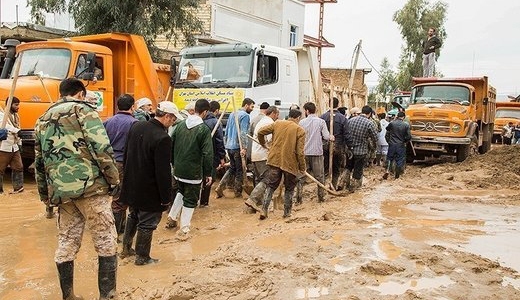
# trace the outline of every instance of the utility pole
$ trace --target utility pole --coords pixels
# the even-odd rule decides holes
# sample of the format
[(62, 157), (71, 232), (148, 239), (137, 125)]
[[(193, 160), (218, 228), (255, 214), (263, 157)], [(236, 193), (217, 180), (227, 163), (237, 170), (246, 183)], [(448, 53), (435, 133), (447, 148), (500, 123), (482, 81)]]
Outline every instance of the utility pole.
[(355, 104), (353, 90), (354, 79), (355, 77), (357, 64), (359, 56), (359, 54), (361, 50), (362, 40), (360, 40), (357, 46), (355, 52), (356, 50), (354, 61), (350, 75), (349, 82), (348, 90), (349, 92), (349, 109), (355, 107)]

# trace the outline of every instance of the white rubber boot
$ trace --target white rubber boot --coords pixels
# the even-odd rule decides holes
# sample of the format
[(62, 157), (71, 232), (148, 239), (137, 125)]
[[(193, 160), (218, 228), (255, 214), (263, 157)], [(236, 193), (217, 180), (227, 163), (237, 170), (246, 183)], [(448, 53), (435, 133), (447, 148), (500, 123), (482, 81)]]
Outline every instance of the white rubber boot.
[(190, 225), (192, 217), (194, 210), (194, 208), (191, 208), (183, 207), (181, 214), (180, 223), (180, 228), (182, 232), (186, 234), (187, 233), (190, 231)]
[(167, 224), (166, 223), (166, 228), (176, 228), (177, 226), (177, 221), (179, 213), (180, 213), (183, 206), (183, 195), (179, 193), (177, 193), (172, 206), (168, 215)]

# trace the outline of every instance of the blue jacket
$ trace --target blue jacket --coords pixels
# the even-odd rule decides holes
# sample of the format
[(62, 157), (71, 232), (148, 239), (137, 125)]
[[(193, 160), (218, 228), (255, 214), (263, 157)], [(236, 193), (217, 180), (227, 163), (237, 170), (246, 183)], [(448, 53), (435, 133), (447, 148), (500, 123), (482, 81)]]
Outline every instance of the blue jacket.
[[(225, 135), (226, 139), (225, 145), (225, 149), (230, 150), (239, 150), (240, 148), (237, 131), (234, 113), (230, 113), (229, 117), (227, 122)], [(241, 109), (237, 111), (240, 129), (240, 135), (243, 149), (247, 149), (247, 141), (248, 143), (247, 134), (249, 129), (250, 123), (250, 116), (245, 110)]]
[(107, 132), (111, 145), (114, 150), (114, 157), (116, 162), (123, 162), (125, 146), (128, 135), (129, 130), (133, 123), (139, 121), (133, 117), (132, 114), (125, 112), (118, 112), (118, 113), (104, 122), (103, 124)]

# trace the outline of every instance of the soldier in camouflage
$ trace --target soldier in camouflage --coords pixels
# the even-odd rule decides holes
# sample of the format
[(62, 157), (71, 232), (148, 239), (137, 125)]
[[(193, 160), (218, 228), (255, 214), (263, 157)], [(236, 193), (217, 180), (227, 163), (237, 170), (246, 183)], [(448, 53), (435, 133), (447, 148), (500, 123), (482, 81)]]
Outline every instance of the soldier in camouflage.
[(55, 255), (63, 299), (81, 299), (74, 296), (73, 287), (74, 261), (80, 248), (85, 224), (91, 232), (94, 245), (99, 257), (98, 283), (101, 299), (109, 299), (116, 294), (117, 245), (116, 240), (117, 236), (111, 206), (109, 193), (118, 189), (119, 182), (117, 169), (113, 157), (113, 151), (102, 123), (94, 107), (83, 100), (86, 90), (82, 82), (73, 78), (62, 80), (59, 87), (61, 98), (38, 119), (35, 126), (35, 163), (36, 177), (40, 199), (46, 204), (58, 207), (58, 248)]

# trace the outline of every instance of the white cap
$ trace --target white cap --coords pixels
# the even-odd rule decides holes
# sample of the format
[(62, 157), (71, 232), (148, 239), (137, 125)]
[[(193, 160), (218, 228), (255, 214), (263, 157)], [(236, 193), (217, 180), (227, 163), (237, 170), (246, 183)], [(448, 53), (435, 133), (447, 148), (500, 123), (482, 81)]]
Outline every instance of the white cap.
[(145, 98), (141, 98), (137, 101), (136, 106), (138, 108), (139, 108), (145, 105), (152, 105), (152, 101), (148, 98), (144, 97)]
[(360, 108), (356, 107), (354, 107), (350, 109), (350, 114), (361, 114), (361, 112), (362, 112)]
[(194, 110), (195, 108), (195, 104), (192, 102), (188, 103), (185, 107), (186, 112), (187, 111), (190, 110)]
[(163, 101), (159, 103), (158, 104), (157, 109), (165, 113), (173, 114), (177, 117), (176, 118), (180, 120), (184, 120), (184, 118), (179, 112), (177, 106), (173, 103), (169, 101)]
[(89, 90), (86, 92), (85, 99), (88, 103), (89, 102), (96, 104), (97, 104), (99, 100), (99, 96), (95, 93), (92, 91)]

